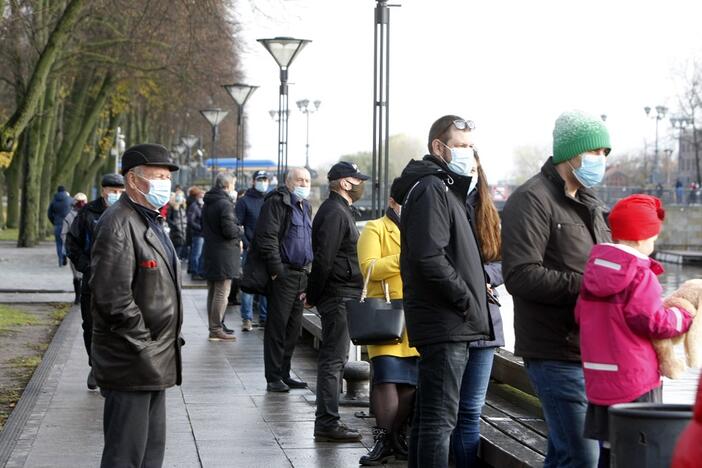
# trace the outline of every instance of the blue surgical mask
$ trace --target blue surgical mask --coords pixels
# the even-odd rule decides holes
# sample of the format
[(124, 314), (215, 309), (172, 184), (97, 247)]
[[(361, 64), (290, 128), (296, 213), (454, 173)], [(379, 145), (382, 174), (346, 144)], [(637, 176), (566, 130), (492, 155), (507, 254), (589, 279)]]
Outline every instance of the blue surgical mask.
[(606, 160), (605, 156), (588, 153), (583, 153), (581, 160), (581, 166), (578, 168), (573, 168), (573, 173), (577, 180), (586, 188), (590, 188), (598, 184), (603, 180), (606, 168)]
[(450, 151), (452, 159), (447, 165), (448, 169), (454, 173), (461, 176), (469, 176), (470, 173), (475, 163), (475, 154), (472, 147), (454, 147), (452, 148), (442, 142)]
[(118, 201), (120, 197), (120, 193), (108, 193), (107, 196), (106, 201), (105, 199), (107, 207), (111, 206)]
[(268, 181), (260, 180), (256, 180), (254, 186), (255, 190), (256, 190), (261, 193), (263, 193), (267, 192), (269, 186), (269, 182)]
[(311, 188), (309, 187), (300, 186), (296, 186), (293, 192), (298, 198), (302, 199), (306, 199), (309, 197)]
[(147, 193), (142, 192), (137, 188), (140, 193), (145, 196), (148, 203), (152, 205), (155, 209), (159, 209), (165, 205), (169, 201), (171, 193), (171, 181), (168, 179), (148, 179), (135, 173), (139, 177), (149, 182), (149, 192)]
[(175, 202), (178, 204), (184, 202), (184, 196), (181, 194), (177, 194), (175, 198)]

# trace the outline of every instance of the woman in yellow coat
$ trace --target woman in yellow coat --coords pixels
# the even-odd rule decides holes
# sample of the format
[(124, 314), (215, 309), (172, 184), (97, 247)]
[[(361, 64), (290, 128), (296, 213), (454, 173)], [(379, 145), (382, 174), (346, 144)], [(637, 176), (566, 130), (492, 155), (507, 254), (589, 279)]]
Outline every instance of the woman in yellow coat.
[[(410, 347), (405, 329), (401, 343), (391, 345), (368, 345), (368, 352), (373, 368), (373, 387), (371, 395), (371, 402), (376, 421), (374, 432), (375, 444), (370, 453), (360, 458), (360, 465), (374, 465), (382, 463), (393, 456), (399, 459), (407, 459), (407, 445), (402, 430), (413, 409), (418, 374), (417, 361), (419, 354), (415, 348)], [(361, 233), (357, 246), (360, 267), (365, 279), (370, 269), (370, 277), (368, 283), (368, 297), (385, 298), (383, 283), (387, 283), (391, 299), (402, 299), (402, 282), (400, 274), (400, 241), (399, 218), (401, 207), (392, 197), (394, 192), (391, 187), (391, 195), (385, 216), (368, 222)]]

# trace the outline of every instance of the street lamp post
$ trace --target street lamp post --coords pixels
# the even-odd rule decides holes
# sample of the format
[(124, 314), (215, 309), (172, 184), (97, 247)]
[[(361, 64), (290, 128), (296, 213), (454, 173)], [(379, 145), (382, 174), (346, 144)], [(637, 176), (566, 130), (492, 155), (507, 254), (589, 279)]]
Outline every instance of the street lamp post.
[(322, 101), (318, 100), (314, 101), (311, 107), (309, 99), (304, 99), (296, 102), (299, 109), (302, 113), (306, 115), (306, 139), (305, 168), (309, 171), (311, 170), (309, 162), (309, 130), (310, 114), (317, 112)]
[(119, 168), (121, 155), (126, 150), (125, 136), (122, 132), (119, 126), (116, 129), (114, 147), (110, 150), (115, 159), (115, 165), (114, 172), (119, 174)]
[(188, 135), (181, 138), (181, 143), (187, 148), (187, 152), (185, 165), (188, 169), (187, 170), (187, 174), (185, 177), (185, 184), (190, 185), (192, 181), (192, 175), (193, 167), (191, 164), (192, 151), (193, 147), (197, 144), (198, 140), (196, 136), (192, 135)]
[(218, 108), (201, 109), (200, 112), (212, 127), (212, 135), (211, 158), (213, 158), (212, 177), (212, 186), (214, 186), (216, 173), (218, 172), (218, 163), (216, 153), (216, 142), (218, 135), (218, 127), (222, 120), (227, 116), (228, 112)]
[(280, 72), (278, 136), (278, 180), (282, 181), (287, 168), (288, 108), (288, 70), (293, 61), (302, 49), (311, 41), (286, 37), (277, 37), (269, 39), (257, 39), (273, 57), (279, 66)]
[(656, 115), (650, 115), (651, 107), (647, 106), (644, 109), (646, 115), (656, 120), (655, 146), (654, 155), (653, 166), (651, 171), (651, 175), (650, 179), (651, 183), (655, 184), (659, 182), (658, 171), (659, 154), (658, 143), (658, 125), (660, 121), (664, 118), (669, 108), (661, 105), (655, 107)]
[(173, 152), (175, 156), (175, 163), (182, 169), (178, 171), (177, 178), (179, 184), (185, 184), (186, 182), (184, 179), (185, 175), (183, 171), (182, 172), (184, 162), (183, 158), (186, 153), (187, 147), (183, 143), (179, 142), (173, 146)]
[(245, 134), (243, 114), (244, 114), (244, 107), (246, 103), (258, 86), (254, 86), (245, 84), (232, 84), (223, 86), (238, 106), (237, 121), (237, 143), (236, 166), (235, 173), (238, 181), (242, 181), (243, 169), (243, 164), (245, 157)]

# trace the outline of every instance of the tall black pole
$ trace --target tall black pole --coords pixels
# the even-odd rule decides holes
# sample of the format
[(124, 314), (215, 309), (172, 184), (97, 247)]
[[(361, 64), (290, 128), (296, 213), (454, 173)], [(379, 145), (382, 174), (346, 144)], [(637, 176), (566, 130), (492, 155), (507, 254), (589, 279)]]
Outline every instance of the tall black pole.
[(374, 17), (375, 21), (374, 38), (374, 59), (373, 142), (371, 176), (372, 187), (371, 202), (371, 217), (376, 218), (382, 215), (388, 189), (389, 145), (389, 136), (388, 132), (389, 124), (389, 103), (388, 99), (389, 89), (389, 28), (390, 16), (387, 0), (377, 0)]
[(287, 68), (281, 68), (280, 71), (279, 109), (278, 134), (279, 138), (278, 147), (278, 184), (282, 183), (284, 175), (287, 170), (287, 164), (288, 160), (287, 155), (288, 123), (288, 101)]
[(218, 160), (216, 154), (216, 147), (217, 129), (217, 125), (212, 125), (212, 156), (213, 160), (212, 183), (212, 187), (214, 187), (216, 174), (218, 171)]

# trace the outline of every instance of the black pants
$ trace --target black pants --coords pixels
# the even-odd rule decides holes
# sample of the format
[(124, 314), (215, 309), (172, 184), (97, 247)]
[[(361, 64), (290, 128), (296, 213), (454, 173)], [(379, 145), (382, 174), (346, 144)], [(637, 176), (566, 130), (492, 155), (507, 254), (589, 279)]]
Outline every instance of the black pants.
[(317, 404), (316, 412), (315, 429), (326, 429), (333, 428), (338, 422), (340, 418), (338, 411), (340, 388), (344, 366), (348, 359), (348, 354), (350, 343), (347, 321), (345, 301), (351, 299), (347, 297), (328, 297), (323, 299), (316, 305), (321, 318), (322, 330), (322, 342), (320, 346), (318, 357), (318, 368), (316, 400)]
[(303, 271), (292, 270), (286, 267), (285, 273), (272, 282), (268, 296), (268, 312), (264, 334), (264, 353), (265, 375), (267, 381), (272, 382), (288, 378), (291, 365), (291, 360), (301, 329), (304, 304), (300, 299), (300, 295), (307, 287), (307, 274)]
[(409, 450), (409, 468), (432, 467), (430, 468), (448, 467), (450, 437), (457, 423), (461, 384), (469, 355), (468, 342), (448, 342), (417, 347), (420, 354), (419, 361), (419, 378), (414, 418), (411, 431)]
[(91, 367), (91, 352), (92, 332), (93, 322), (91, 312), (91, 291), (88, 285), (89, 275), (83, 275), (80, 300), (80, 305), (82, 320), (83, 338), (88, 357), (88, 362)]
[(158, 468), (162, 466), (165, 451), (166, 425), (165, 390), (157, 391), (122, 391), (101, 389), (102, 394), (105, 398), (103, 427), (104, 431), (104, 447), (101, 463), (101, 468)]

